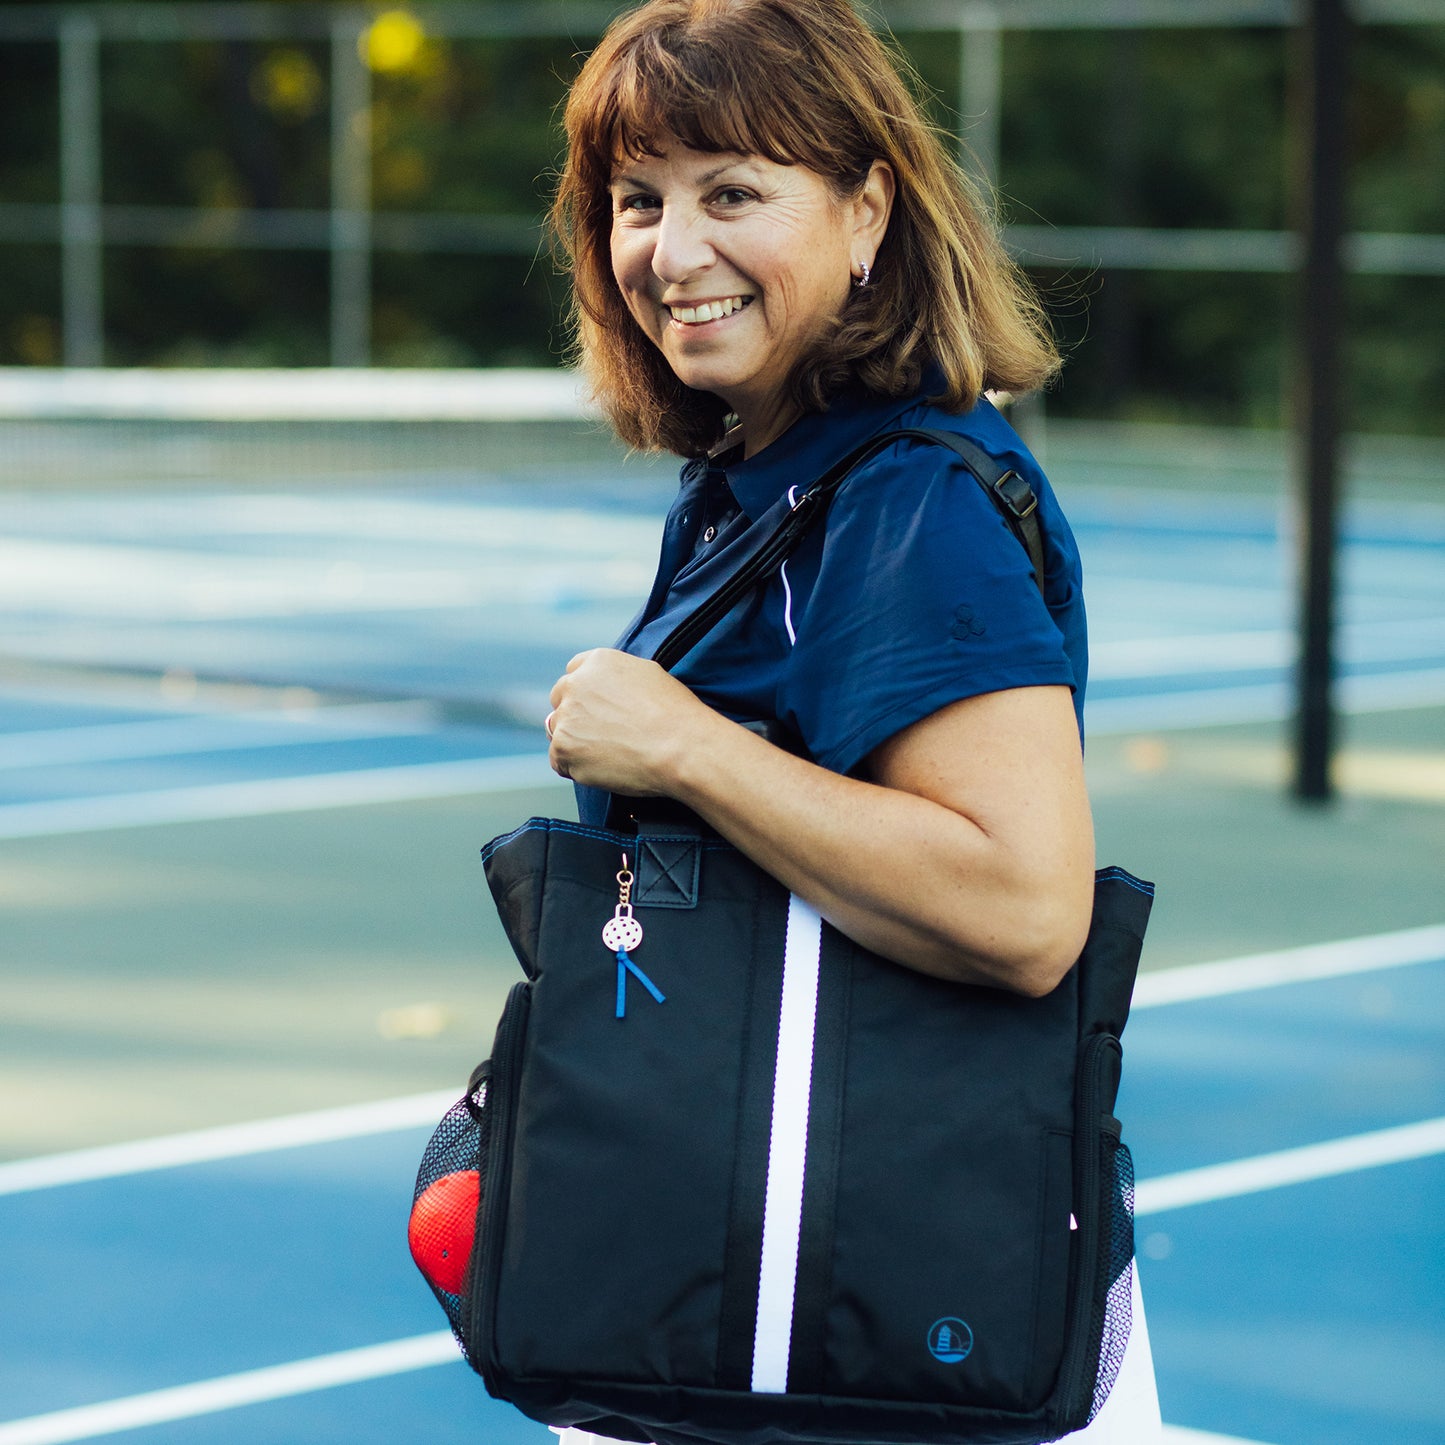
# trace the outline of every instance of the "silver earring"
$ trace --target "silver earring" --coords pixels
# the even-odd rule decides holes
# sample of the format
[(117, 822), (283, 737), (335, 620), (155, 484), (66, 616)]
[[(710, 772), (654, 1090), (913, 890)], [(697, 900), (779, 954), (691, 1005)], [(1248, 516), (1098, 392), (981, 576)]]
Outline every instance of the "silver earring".
[(858, 290), (868, 286), (871, 274), (871, 269), (869, 265), (866, 261), (860, 261), (859, 264), (862, 273), (861, 277), (855, 279), (853, 284)]

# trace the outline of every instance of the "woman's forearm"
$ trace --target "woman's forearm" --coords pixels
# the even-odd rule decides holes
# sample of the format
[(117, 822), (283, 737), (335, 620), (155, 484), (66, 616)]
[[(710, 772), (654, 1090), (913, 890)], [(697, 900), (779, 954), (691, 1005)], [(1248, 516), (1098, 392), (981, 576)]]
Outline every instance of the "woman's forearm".
[(840, 775), (784, 752), (709, 708), (658, 665), (607, 648), (577, 655), (552, 690), (551, 755), (554, 767), (575, 781), (622, 794), (670, 796), (685, 804), (847, 935), (884, 956), (933, 975), (1039, 994), (1054, 987), (1081, 951), (1092, 907), (1093, 840), (1070, 692), (1065, 687), (1026, 687), (985, 694), (947, 705), (881, 743), (863, 765), (870, 780)]
[(1092, 850), (1019, 846), (1030, 832), (1024, 819), (1016, 833), (991, 834), (980, 822), (927, 796), (833, 773), (782, 751), (716, 713), (697, 714), (666, 757), (664, 788), (850, 937), (881, 955), (933, 975), (1040, 995), (1054, 987), (1081, 950), (1092, 894)]

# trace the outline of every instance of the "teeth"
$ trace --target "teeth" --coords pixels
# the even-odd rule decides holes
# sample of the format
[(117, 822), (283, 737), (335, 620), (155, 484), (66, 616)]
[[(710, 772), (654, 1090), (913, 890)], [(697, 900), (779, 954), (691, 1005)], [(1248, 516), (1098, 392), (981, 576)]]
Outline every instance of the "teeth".
[(747, 298), (737, 296), (715, 301), (702, 303), (696, 306), (669, 306), (672, 319), (685, 324), (696, 324), (719, 319), (743, 308)]

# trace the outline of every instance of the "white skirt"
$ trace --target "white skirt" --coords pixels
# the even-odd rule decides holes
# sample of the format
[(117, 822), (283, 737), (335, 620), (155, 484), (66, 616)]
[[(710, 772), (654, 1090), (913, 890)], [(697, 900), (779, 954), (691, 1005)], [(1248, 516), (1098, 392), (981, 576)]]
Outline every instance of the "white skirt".
[[(1087, 1427), (1064, 1438), (1059, 1445), (1075, 1442), (1079, 1445), (1161, 1445), (1162, 1425), (1151, 1352), (1136, 1268), (1132, 1279), (1132, 1319), (1129, 1340), (1117, 1380), (1102, 1410)], [(560, 1437), (559, 1445), (620, 1445), (612, 1438), (573, 1428), (553, 1429)]]

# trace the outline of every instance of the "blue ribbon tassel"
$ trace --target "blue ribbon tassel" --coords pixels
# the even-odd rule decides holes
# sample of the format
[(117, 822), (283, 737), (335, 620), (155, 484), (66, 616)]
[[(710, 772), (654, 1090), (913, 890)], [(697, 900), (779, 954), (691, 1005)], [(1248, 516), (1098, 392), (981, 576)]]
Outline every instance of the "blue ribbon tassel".
[(665, 1003), (665, 997), (646, 975), (634, 963), (625, 949), (619, 948), (616, 953), (617, 966), (616, 1017), (621, 1020), (626, 1014), (626, 979), (629, 972), (635, 976), (657, 1003)]

